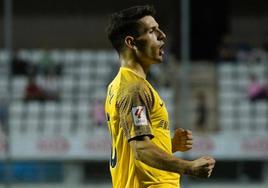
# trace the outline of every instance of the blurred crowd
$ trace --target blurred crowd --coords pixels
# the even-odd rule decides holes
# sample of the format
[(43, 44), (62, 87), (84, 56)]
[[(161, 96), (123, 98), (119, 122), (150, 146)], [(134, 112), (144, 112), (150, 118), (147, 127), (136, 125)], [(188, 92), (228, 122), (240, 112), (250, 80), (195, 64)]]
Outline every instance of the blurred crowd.
[(1, 132), (5, 132), (6, 130), (6, 126), (8, 115), (8, 108), (7, 103), (5, 99), (5, 98), (0, 96), (0, 135), (1, 133)]
[(251, 102), (264, 101), (268, 101), (268, 83), (264, 84), (260, 83), (257, 78), (256, 75), (252, 74), (251, 76), (250, 74), (250, 81), (247, 91), (248, 89), (248, 96)]
[(218, 51), (218, 56), (216, 61), (219, 62), (223, 62), (236, 63), (240, 62), (245, 63), (260, 63), (267, 62), (268, 60), (268, 37), (267, 35), (267, 39), (263, 40), (263, 42), (262, 46), (258, 47), (251, 46), (249, 43), (245, 42), (234, 42), (234, 41), (231, 34), (227, 34), (223, 35), (222, 40), (217, 51)]
[(13, 77), (19, 76), (23, 76), (27, 77), (28, 82), (25, 88), (24, 97), (25, 101), (45, 101), (49, 100), (58, 101), (60, 98), (60, 87), (59, 78), (61, 74), (62, 70), (62, 64), (58, 62), (54, 62), (49, 56), (48, 54), (44, 54), (40, 62), (30, 62), (25, 60), (21, 58), (15, 53), (12, 61), (11, 70)]

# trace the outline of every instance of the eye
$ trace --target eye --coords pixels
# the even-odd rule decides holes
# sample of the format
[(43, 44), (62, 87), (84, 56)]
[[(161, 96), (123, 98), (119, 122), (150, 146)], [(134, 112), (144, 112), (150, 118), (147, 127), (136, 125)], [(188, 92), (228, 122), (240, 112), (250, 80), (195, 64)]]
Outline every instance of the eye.
[(153, 33), (154, 31), (154, 29), (150, 29), (149, 32), (149, 33)]

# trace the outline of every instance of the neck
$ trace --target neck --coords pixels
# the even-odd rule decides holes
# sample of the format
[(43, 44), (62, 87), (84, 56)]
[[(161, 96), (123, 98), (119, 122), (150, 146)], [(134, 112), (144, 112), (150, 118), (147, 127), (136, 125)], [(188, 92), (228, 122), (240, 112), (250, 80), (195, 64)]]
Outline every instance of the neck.
[(120, 57), (121, 67), (125, 67), (130, 69), (136, 73), (137, 74), (145, 79), (146, 79), (146, 75), (149, 70), (150, 67), (145, 65), (140, 62), (138, 62), (133, 59), (128, 58), (124, 58)]

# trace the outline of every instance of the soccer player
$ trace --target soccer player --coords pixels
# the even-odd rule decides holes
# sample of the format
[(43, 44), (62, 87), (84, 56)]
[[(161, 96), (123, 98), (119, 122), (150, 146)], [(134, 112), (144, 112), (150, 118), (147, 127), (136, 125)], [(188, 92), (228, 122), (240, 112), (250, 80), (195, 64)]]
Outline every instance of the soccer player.
[(111, 134), (112, 142), (110, 168), (112, 179), (113, 188), (178, 188), (180, 175), (185, 174), (200, 177), (210, 177), (215, 161), (212, 157), (204, 156), (193, 161), (183, 160), (171, 154), (177, 151), (186, 151), (192, 148), (192, 134), (189, 130), (177, 129), (172, 140), (170, 136), (169, 122), (168, 115), (165, 104), (156, 91), (146, 79), (146, 74), (149, 70), (151, 65), (163, 62), (164, 51), (163, 47), (166, 36), (160, 29), (158, 24), (154, 18), (155, 11), (153, 7), (149, 6), (135, 6), (113, 14), (109, 25), (107, 29), (109, 39), (119, 55), (121, 66), (117, 75), (108, 87), (105, 108), (109, 130)]

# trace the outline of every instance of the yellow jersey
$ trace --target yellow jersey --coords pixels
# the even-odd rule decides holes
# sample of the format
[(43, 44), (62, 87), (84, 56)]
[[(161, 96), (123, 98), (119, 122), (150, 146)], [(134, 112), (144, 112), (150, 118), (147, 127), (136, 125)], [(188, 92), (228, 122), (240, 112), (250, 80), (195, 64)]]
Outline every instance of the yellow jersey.
[(129, 141), (138, 137), (146, 135), (150, 137), (152, 142), (167, 153), (172, 154), (172, 149), (169, 125), (168, 114), (164, 102), (148, 81), (140, 76), (130, 69), (121, 67), (117, 75), (109, 85), (107, 91), (107, 95), (105, 105), (105, 109), (108, 125), (112, 140), (110, 166), (113, 188), (179, 188), (179, 174), (168, 172), (151, 167), (140, 161), (136, 160), (133, 152), (130, 146)]

